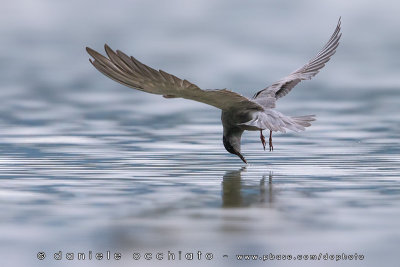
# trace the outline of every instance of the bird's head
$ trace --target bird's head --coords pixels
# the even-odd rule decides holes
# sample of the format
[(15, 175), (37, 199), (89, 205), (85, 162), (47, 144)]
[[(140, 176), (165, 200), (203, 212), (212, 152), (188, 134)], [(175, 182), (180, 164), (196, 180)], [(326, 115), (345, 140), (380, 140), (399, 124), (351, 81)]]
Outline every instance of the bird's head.
[(240, 150), (240, 144), (241, 134), (239, 135), (233, 135), (223, 136), (223, 143), (225, 148), (229, 153), (237, 155), (243, 162), (247, 164), (247, 162), (245, 158), (241, 155)]

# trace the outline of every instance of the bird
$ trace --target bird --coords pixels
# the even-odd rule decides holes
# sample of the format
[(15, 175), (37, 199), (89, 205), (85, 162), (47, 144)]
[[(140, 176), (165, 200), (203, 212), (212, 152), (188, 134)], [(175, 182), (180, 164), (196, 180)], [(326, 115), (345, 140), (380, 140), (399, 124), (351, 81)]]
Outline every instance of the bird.
[(336, 52), (341, 36), (341, 16), (333, 33), (328, 41), (318, 53), (304, 65), (278, 81), (254, 94), (252, 99), (227, 89), (202, 89), (185, 79), (181, 79), (162, 70), (156, 70), (142, 63), (134, 57), (130, 57), (119, 50), (114, 51), (105, 43), (106, 56), (86, 46), (86, 51), (93, 59), (89, 58), (90, 63), (99, 71), (113, 80), (128, 87), (152, 94), (161, 95), (166, 98), (182, 98), (196, 101), (213, 106), (221, 110), (221, 118), (223, 129), (222, 141), (225, 148), (229, 153), (236, 155), (247, 165), (247, 161), (241, 153), (241, 138), (244, 131), (259, 131), (262, 145), (265, 151), (266, 143), (263, 130), (269, 131), (269, 150), (273, 152), (272, 132), (280, 132), (284, 133), (288, 130), (297, 132), (304, 131), (306, 127), (311, 126), (311, 122), (315, 120), (315, 115), (291, 116), (285, 115), (276, 110), (276, 101), (285, 96), (302, 80), (309, 80), (319, 72)]

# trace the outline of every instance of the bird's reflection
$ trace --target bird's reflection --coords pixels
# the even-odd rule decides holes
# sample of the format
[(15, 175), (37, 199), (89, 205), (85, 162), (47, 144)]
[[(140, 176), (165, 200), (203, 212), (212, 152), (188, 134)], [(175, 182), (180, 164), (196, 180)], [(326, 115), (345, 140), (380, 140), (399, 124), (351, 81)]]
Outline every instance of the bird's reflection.
[(223, 177), (222, 186), (222, 203), (223, 207), (245, 207), (253, 205), (259, 203), (266, 203), (266, 202), (270, 205), (272, 205), (274, 201), (274, 193), (272, 181), (273, 176), (272, 172), (269, 173), (268, 178), (268, 185), (265, 185), (266, 175), (263, 175), (260, 181), (255, 184), (250, 181), (242, 181), (242, 173), (246, 171), (246, 167), (242, 167), (241, 169), (233, 171), (227, 171)]

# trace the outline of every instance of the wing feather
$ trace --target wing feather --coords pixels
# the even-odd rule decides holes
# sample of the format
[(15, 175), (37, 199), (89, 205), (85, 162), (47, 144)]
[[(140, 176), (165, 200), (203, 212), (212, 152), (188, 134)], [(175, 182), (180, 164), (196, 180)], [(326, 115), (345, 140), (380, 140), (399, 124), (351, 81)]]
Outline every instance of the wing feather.
[[(341, 35), (340, 31), (341, 29), (341, 19), (340, 17), (337, 26), (334, 32), (331, 36), (329, 40), (324, 46), (317, 54), (317, 55), (306, 64), (302, 67), (293, 72), (284, 78), (276, 82), (270, 86), (256, 93), (253, 97), (257, 103), (259, 103), (265, 107), (273, 108), (275, 105), (274, 101), (271, 101), (270, 98), (274, 98), (276, 100), (284, 96), (290, 92), (301, 80), (308, 80), (315, 76), (325, 65), (335, 53), (338, 46)], [(263, 101), (263, 98), (269, 98), (269, 101)], [(261, 103), (268, 103), (269, 107), (264, 105)]]
[(149, 93), (162, 95), (167, 98), (174, 98), (178, 97), (193, 100), (214, 106), (223, 110), (228, 110), (234, 108), (238, 108), (259, 110), (263, 110), (263, 107), (251, 100), (239, 94), (225, 89), (203, 90), (194, 84), (186, 80), (183, 80), (173, 75), (161, 70), (158, 71), (142, 63), (133, 57), (130, 57), (118, 50), (115, 52), (106, 44), (105, 49), (108, 58), (104, 56), (92, 49), (87, 47), (86, 49), (89, 54), (94, 60), (90, 60), (94, 67), (109, 78), (126, 86)]

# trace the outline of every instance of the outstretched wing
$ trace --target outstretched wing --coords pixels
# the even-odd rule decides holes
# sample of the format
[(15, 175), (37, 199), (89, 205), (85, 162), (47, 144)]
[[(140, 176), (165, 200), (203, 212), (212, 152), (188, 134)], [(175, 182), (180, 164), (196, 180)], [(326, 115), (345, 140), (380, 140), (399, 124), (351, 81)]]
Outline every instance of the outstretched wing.
[(94, 57), (94, 61), (90, 60), (94, 67), (102, 73), (112, 79), (126, 86), (149, 93), (162, 95), (167, 98), (173, 98), (177, 97), (189, 99), (211, 105), (223, 110), (228, 110), (232, 108), (241, 108), (261, 110), (263, 109), (260, 105), (241, 95), (225, 89), (218, 90), (203, 90), (186, 80), (183, 80), (161, 70), (158, 71), (140, 62), (133, 57), (130, 57), (118, 50), (115, 52), (107, 45), (105, 45), (105, 50), (107, 54), (108, 58), (104, 56), (92, 49), (87, 47), (86, 49), (90, 56)]
[(273, 107), (275, 103), (274, 99), (275, 100), (280, 98), (284, 96), (290, 92), (301, 80), (308, 80), (315, 76), (325, 65), (335, 53), (338, 46), (341, 35), (340, 31), (341, 27), (341, 21), (340, 17), (337, 26), (334, 32), (326, 44), (317, 55), (306, 64), (304, 66), (293, 72), (286, 77), (276, 82), (270, 86), (256, 93), (253, 98), (257, 99), (256, 103), (257, 102), (266, 107)]

